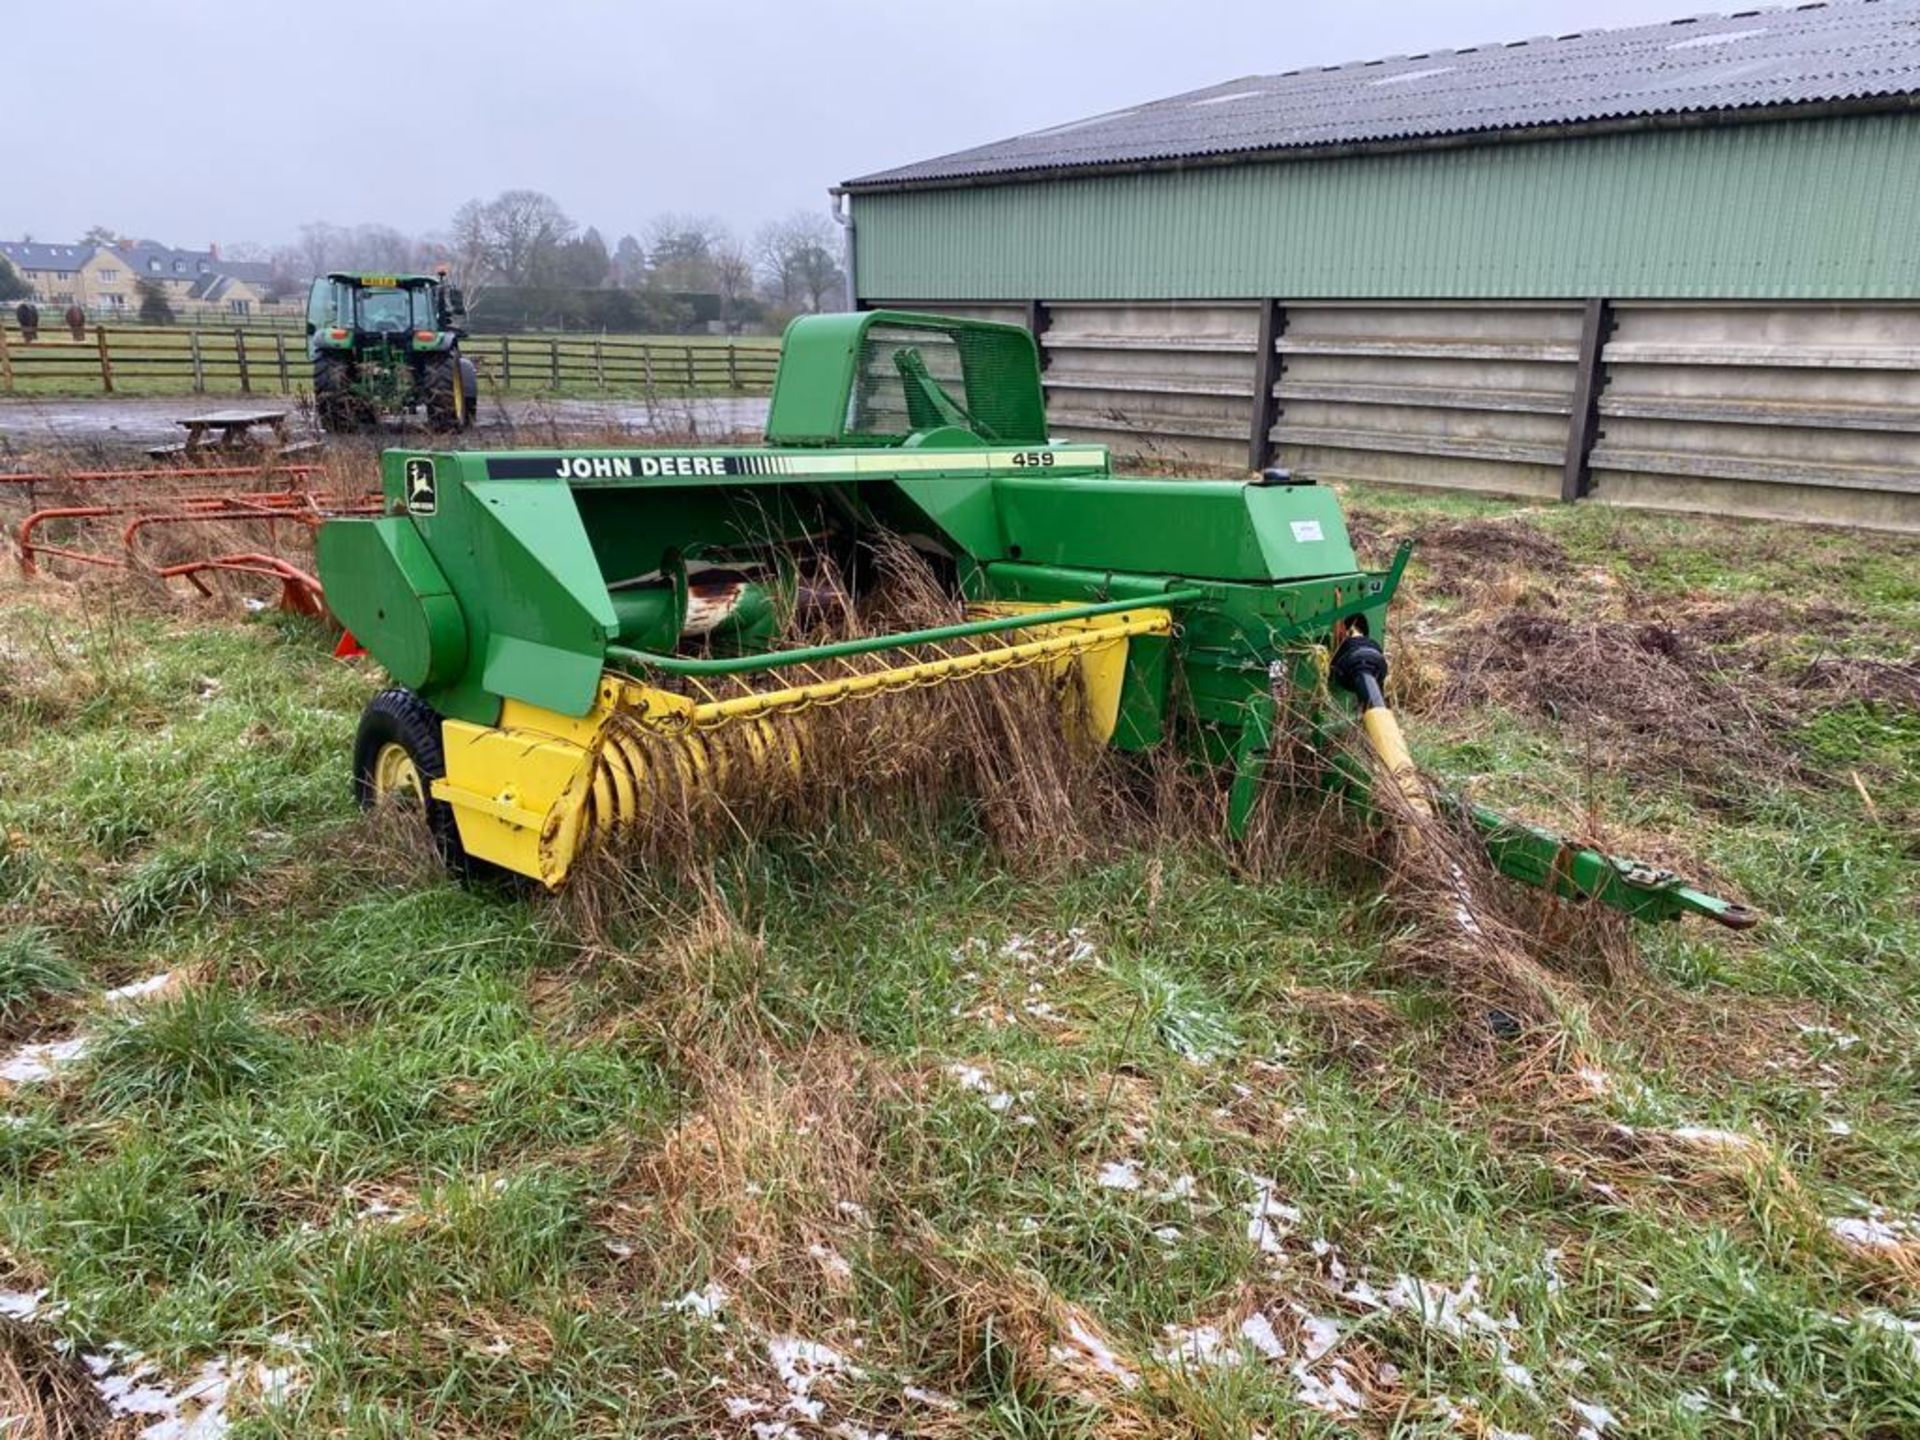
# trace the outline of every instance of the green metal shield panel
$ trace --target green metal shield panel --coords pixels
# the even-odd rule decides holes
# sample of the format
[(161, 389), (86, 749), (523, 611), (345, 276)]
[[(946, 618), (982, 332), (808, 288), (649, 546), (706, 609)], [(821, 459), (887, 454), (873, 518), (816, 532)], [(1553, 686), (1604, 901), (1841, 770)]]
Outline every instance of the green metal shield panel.
[(399, 683), (418, 690), (454, 678), (466, 661), (466, 632), (460, 609), (444, 576), (409, 518), (385, 516), (373, 519), (336, 519), (323, 524), (316, 541), (317, 562), (326, 579), (328, 606), (346, 629), (379, 657)]
[(1354, 571), (1357, 565), (1335, 494), (1320, 486), (1252, 486), (1236, 482), (1123, 479), (1066, 480), (1001, 478), (995, 481), (1009, 557), (1032, 564), (1240, 581), (1294, 580)]

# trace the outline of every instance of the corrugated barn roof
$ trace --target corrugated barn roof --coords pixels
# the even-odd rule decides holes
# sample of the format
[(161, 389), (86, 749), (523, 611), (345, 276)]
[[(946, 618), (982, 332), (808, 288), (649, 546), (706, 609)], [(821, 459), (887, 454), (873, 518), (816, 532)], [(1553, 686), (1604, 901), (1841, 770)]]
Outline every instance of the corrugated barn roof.
[(1024, 173), (1190, 161), (1236, 155), (1393, 145), (1506, 134), (1544, 127), (1599, 127), (1665, 118), (1841, 103), (1912, 104), (1920, 94), (1920, 0), (1831, 0), (1822, 4), (1701, 16), (1645, 26), (1460, 48), (1245, 78), (847, 181), (849, 189), (1019, 178)]

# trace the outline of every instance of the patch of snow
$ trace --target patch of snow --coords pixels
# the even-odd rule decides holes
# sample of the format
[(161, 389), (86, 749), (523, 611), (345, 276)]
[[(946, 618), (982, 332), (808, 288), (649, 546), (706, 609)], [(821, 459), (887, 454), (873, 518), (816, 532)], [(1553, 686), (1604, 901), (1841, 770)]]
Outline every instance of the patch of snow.
[(152, 997), (168, 991), (180, 983), (182, 978), (176, 971), (165, 971), (143, 980), (132, 982), (107, 991), (102, 998), (109, 1005), (118, 1004)]
[(1166, 1329), (1170, 1344), (1155, 1352), (1155, 1359), (1163, 1364), (1179, 1368), (1194, 1368), (1208, 1366), (1236, 1366), (1244, 1360), (1241, 1352), (1229, 1342), (1218, 1327), (1210, 1325), (1186, 1327), (1168, 1325)]
[(1177, 1244), (1182, 1237), (1182, 1231), (1176, 1226), (1169, 1225), (1156, 1228), (1151, 1232), (1154, 1238), (1164, 1245), (1171, 1246)]
[(1582, 1429), (1596, 1436), (1603, 1433), (1614, 1423), (1615, 1417), (1604, 1405), (1571, 1400), (1570, 1407), (1585, 1423)]
[(31, 1043), (21, 1046), (0, 1063), (0, 1081), (17, 1084), (38, 1083), (52, 1078), (56, 1071), (83, 1058), (92, 1046), (92, 1037), (82, 1034), (59, 1041)]
[(959, 1402), (941, 1392), (928, 1388), (910, 1384), (903, 1387), (901, 1393), (904, 1398), (929, 1407), (950, 1412), (961, 1409)]
[(947, 1067), (949, 1073), (962, 1088), (984, 1096), (988, 1109), (996, 1113), (1002, 1113), (1011, 1107), (1015, 1101), (1011, 1095), (996, 1088), (984, 1070), (964, 1063), (955, 1063)]
[(767, 1341), (768, 1358), (789, 1395), (785, 1408), (811, 1422), (818, 1423), (824, 1411), (824, 1403), (813, 1396), (812, 1392), (816, 1385), (828, 1384), (839, 1375), (858, 1379), (862, 1372), (841, 1353), (824, 1344), (791, 1336), (776, 1336)]
[(1515, 1328), (1517, 1322), (1511, 1316), (1504, 1322), (1496, 1320), (1478, 1306), (1480, 1276), (1475, 1272), (1456, 1288), (1402, 1274), (1397, 1277), (1383, 1299), (1390, 1308), (1407, 1311), (1420, 1317), (1423, 1322), (1457, 1338), (1474, 1331), (1498, 1336), (1503, 1329)]
[(1196, 1194), (1197, 1182), (1191, 1174), (1183, 1174), (1173, 1179), (1156, 1197), (1163, 1201), (1190, 1200)]
[(1801, 1034), (1809, 1037), (1830, 1040), (1836, 1049), (1847, 1049), (1860, 1043), (1861, 1037), (1856, 1034), (1848, 1033), (1823, 1024), (1799, 1024), (1797, 1028)]
[(807, 1254), (819, 1263), (829, 1276), (837, 1281), (849, 1280), (853, 1272), (848, 1261), (832, 1248), (816, 1242), (808, 1245)]
[(1512, 1360), (1503, 1360), (1501, 1364), (1501, 1371), (1504, 1379), (1511, 1385), (1529, 1394), (1537, 1394), (1537, 1387), (1531, 1371), (1526, 1367)]
[(0, 1291), (0, 1317), (24, 1321), (35, 1319), (41, 1312), (43, 1302), (47, 1294), (45, 1288), (32, 1291)]
[(1077, 1317), (1071, 1317), (1068, 1324), (1068, 1337), (1072, 1344), (1057, 1344), (1051, 1347), (1050, 1354), (1055, 1361), (1071, 1363), (1080, 1360), (1090, 1362), (1095, 1370), (1115, 1380), (1124, 1389), (1131, 1390), (1140, 1384), (1138, 1375)]
[[(1255, 1312), (1242, 1321), (1239, 1330), (1241, 1338), (1261, 1355), (1269, 1359), (1281, 1359), (1284, 1354), (1284, 1348), (1268, 1318), (1260, 1312)], [(1309, 1359), (1318, 1357), (1310, 1354)]]
[(1283, 1251), (1282, 1240), (1303, 1219), (1299, 1209), (1275, 1199), (1276, 1181), (1256, 1175), (1248, 1175), (1256, 1190), (1255, 1198), (1247, 1207), (1249, 1221), (1246, 1233), (1249, 1240), (1264, 1253), (1279, 1255)]
[(1840, 1136), (1849, 1136), (1854, 1133), (1853, 1128), (1849, 1122), (1842, 1118), (1834, 1118), (1827, 1122), (1826, 1129), (1829, 1134)]
[(1855, 1317), (1860, 1324), (1898, 1338), (1904, 1339), (1911, 1350), (1913, 1362), (1920, 1366), (1920, 1319), (1905, 1319), (1884, 1310), (1866, 1310)]
[(1333, 1349), (1339, 1342), (1341, 1332), (1339, 1324), (1330, 1318), (1317, 1316), (1295, 1308), (1303, 1336), (1303, 1358), (1309, 1362), (1317, 1361)]
[(729, 1291), (717, 1282), (711, 1281), (698, 1291), (690, 1291), (678, 1299), (663, 1302), (662, 1310), (692, 1315), (697, 1318), (711, 1320), (724, 1309), (731, 1297)]
[(1125, 1191), (1137, 1191), (1140, 1187), (1139, 1161), (1131, 1159), (1119, 1161), (1108, 1161), (1101, 1166), (1096, 1176), (1096, 1183), (1103, 1188)]
[(284, 1400), (300, 1383), (293, 1367), (257, 1361), (237, 1363), (224, 1355), (205, 1362), (196, 1373), (177, 1388), (170, 1388), (158, 1368), (136, 1353), (111, 1345), (106, 1353), (81, 1356), (111, 1414), (148, 1421), (138, 1432), (142, 1440), (220, 1440), (230, 1427), (229, 1404), (241, 1394), (272, 1402)]
[(1894, 1249), (1920, 1240), (1920, 1219), (1890, 1218), (1885, 1211), (1876, 1207), (1863, 1217), (1831, 1217), (1826, 1221), (1829, 1232), (1842, 1243), (1861, 1249)]
[(1564, 1253), (1556, 1247), (1545, 1251), (1541, 1257), (1540, 1268), (1545, 1291), (1550, 1295), (1559, 1294), (1564, 1287), (1559, 1268)]
[(1364, 1406), (1364, 1399), (1353, 1386), (1342, 1368), (1336, 1364), (1325, 1378), (1312, 1373), (1303, 1362), (1295, 1362), (1291, 1372), (1296, 1383), (1295, 1399), (1300, 1403), (1333, 1415), (1350, 1415), (1358, 1413)]

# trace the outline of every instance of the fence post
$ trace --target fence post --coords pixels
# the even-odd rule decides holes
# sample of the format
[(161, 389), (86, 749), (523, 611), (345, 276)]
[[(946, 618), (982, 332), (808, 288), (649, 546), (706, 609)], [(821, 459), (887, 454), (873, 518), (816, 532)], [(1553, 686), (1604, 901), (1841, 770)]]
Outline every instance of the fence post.
[(1605, 380), (1602, 363), (1606, 343), (1614, 325), (1611, 303), (1603, 298), (1590, 298), (1585, 304), (1561, 488), (1562, 502), (1573, 503), (1590, 493), (1592, 486), (1591, 455), (1599, 433), (1599, 403)]
[(653, 368), (652, 345), (643, 342), (641, 348), (645, 392), (650, 402), (653, 397), (655, 390), (655, 380)]
[(1279, 407), (1274, 391), (1282, 367), (1278, 361), (1277, 345), (1286, 328), (1287, 316), (1284, 306), (1277, 298), (1260, 301), (1249, 439), (1249, 469), (1258, 473), (1266, 468), (1271, 457), (1271, 432), (1279, 416)]
[(276, 329), (274, 336), (277, 364), (282, 394), (292, 394), (292, 387), (284, 333)]
[(549, 365), (550, 387), (553, 392), (558, 392), (560, 385), (560, 373), (558, 341), (557, 337), (549, 337)]
[(511, 351), (511, 335), (501, 334), (501, 388), (509, 392), (512, 388)]
[(12, 358), (6, 337), (5, 324), (0, 322), (0, 391), (11, 395), (14, 387)]
[(1051, 314), (1047, 302), (1035, 299), (1026, 302), (1024, 322), (1035, 343), (1041, 370), (1048, 368), (1050, 357), (1045, 349), (1044, 337), (1051, 325)]
[(738, 371), (738, 345), (731, 337), (726, 344), (726, 353), (729, 384), (729, 389), (735, 393), (739, 393), (741, 386)]
[(112, 393), (114, 389), (113, 372), (109, 351), (106, 326), (96, 326), (96, 341), (102, 384), (104, 393)]
[(236, 328), (233, 333), (240, 386), (243, 393), (251, 395), (250, 371), (244, 333), (242, 329)]
[(192, 386), (194, 394), (203, 394), (205, 389), (204, 376), (204, 364), (201, 346), (201, 333), (197, 326), (189, 332), (189, 346), (192, 374)]
[(600, 391), (604, 394), (606, 387), (606, 381), (602, 348), (602, 339), (604, 332), (595, 335), (593, 343), (593, 357), (597, 384)]
[(693, 393), (696, 384), (693, 347), (689, 343), (683, 346), (683, 354), (687, 393)]

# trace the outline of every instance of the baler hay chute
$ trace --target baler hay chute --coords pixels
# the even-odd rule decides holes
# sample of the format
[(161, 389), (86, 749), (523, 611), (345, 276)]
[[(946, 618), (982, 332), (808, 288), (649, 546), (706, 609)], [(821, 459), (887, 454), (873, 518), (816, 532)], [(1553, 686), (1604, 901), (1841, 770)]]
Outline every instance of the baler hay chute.
[[(318, 536), (318, 566), (332, 610), (397, 683), (370, 703), (355, 749), (356, 790), (365, 804), (394, 793), (423, 804), (436, 842), (455, 865), (485, 862), (559, 888), (589, 846), (654, 821), (671, 797), (791, 784), (808, 771), (810, 734), (823, 711), (1029, 670), (1052, 681), (1070, 734), (1135, 755), (1173, 746), (1219, 780), (1229, 832), (1245, 833), (1282, 743), (1303, 742), (1325, 788), (1371, 813), (1426, 811), (1431, 801), (1381, 694), (1387, 614), (1411, 550), (1404, 544), (1385, 571), (1361, 570), (1333, 492), (1272, 471), (1258, 483), (1116, 477), (1103, 446), (1049, 441), (1036, 348), (1020, 327), (884, 311), (804, 318), (789, 328), (762, 449), (387, 454), (384, 515), (328, 521)], [(1754, 917), (1672, 876), (1441, 796), (1474, 823), (1497, 869), (1573, 899), (1592, 899), (1646, 919), (1698, 914), (1737, 927)], [(810, 556), (854, 556), (883, 536), (914, 548), (966, 608), (953, 624), (792, 644), (808, 600)], [(1344, 742), (1357, 728), (1380, 762), (1361, 764)], [(857, 557), (838, 571), (861, 585)]]

